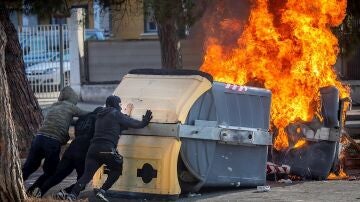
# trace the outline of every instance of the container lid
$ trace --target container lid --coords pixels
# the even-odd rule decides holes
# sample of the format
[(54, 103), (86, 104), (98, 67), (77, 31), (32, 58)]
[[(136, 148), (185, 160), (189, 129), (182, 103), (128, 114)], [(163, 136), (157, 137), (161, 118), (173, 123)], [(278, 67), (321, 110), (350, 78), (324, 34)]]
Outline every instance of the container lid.
[(271, 91), (266, 89), (246, 86), (241, 86), (237, 85), (214, 82), (212, 89), (212, 91), (214, 98), (216, 110), (217, 120), (220, 125), (251, 128), (256, 128), (265, 130), (269, 129), (270, 118), (271, 96)]
[[(133, 110), (130, 115), (133, 118), (140, 120), (148, 108), (153, 112), (153, 118), (151, 122), (164, 123), (184, 123), (190, 109), (196, 100), (205, 92), (211, 88), (212, 84), (209, 79), (197, 71), (197, 74), (185, 74), (186, 72), (191, 73), (188, 71), (182, 71), (184, 74), (159, 74), (162, 71), (153, 71), (153, 73), (145, 74), (144, 70), (139, 70), (130, 72), (132, 73), (125, 75), (121, 82), (114, 92), (114, 94), (120, 97), (122, 101), (122, 107), (125, 107), (128, 103), (132, 103), (134, 106)], [(134, 74), (138, 72), (140, 74)]]
[(129, 70), (129, 74), (134, 74), (153, 75), (198, 75), (203, 77), (207, 79), (211, 82), (213, 82), (213, 78), (212, 75), (208, 74), (208, 73), (196, 70), (192, 70), (174, 69), (135, 69), (130, 71)]

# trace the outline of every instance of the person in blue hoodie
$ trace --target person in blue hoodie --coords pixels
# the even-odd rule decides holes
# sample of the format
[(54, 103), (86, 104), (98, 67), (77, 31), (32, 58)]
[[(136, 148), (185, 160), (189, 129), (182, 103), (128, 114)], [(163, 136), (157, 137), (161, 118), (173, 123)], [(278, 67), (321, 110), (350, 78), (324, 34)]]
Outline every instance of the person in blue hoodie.
[(117, 148), (118, 141), (122, 131), (131, 128), (143, 128), (148, 125), (152, 117), (152, 111), (147, 110), (141, 121), (133, 119), (121, 112), (121, 99), (117, 96), (111, 95), (106, 100), (106, 107), (98, 112), (95, 127), (95, 131), (93, 139), (91, 140), (91, 144), (88, 150), (85, 162), (85, 172), (73, 187), (71, 193), (66, 198), (71, 201), (75, 200), (79, 194), (91, 180), (96, 172), (104, 163), (109, 170), (107, 178), (105, 182), (96, 194), (96, 197), (103, 201), (108, 201), (105, 195), (106, 191), (115, 183), (120, 176), (122, 172), (123, 157), (118, 153)]

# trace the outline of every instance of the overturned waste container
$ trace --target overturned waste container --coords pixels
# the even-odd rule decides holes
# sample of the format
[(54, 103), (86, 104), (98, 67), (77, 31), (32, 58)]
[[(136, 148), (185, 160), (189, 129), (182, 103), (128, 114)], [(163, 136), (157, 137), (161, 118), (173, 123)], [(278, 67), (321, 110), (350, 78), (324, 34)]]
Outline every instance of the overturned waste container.
[(317, 180), (326, 180), (330, 172), (336, 171), (336, 165), (338, 160), (339, 150), (339, 141), (341, 134), (342, 115), (344, 106), (344, 103), (339, 101), (339, 92), (337, 88), (333, 86), (328, 86), (320, 89), (321, 99), (321, 111), (322, 121), (315, 119), (310, 122), (299, 122), (291, 124), (287, 129), (289, 136), (297, 136), (302, 139), (306, 140), (306, 144), (299, 148), (293, 147), (283, 151), (273, 151), (272, 156), (274, 162), (278, 164), (285, 164), (291, 167), (291, 172), (289, 173), (306, 179)]
[[(124, 162), (122, 175), (112, 188), (112, 194), (123, 193), (146, 194), (177, 197), (181, 192), (196, 191), (205, 187), (252, 187), (265, 184), (266, 179), (265, 175), (268, 146), (272, 144), (272, 139), (269, 133), (269, 122), (271, 98), (271, 92), (265, 89), (213, 82), (211, 75), (199, 71), (187, 70), (163, 70), (142, 69), (130, 71), (123, 79), (113, 94), (120, 96), (125, 107), (128, 103), (132, 103), (134, 108), (130, 116), (140, 120), (147, 109), (151, 109), (154, 117), (148, 127), (141, 129), (132, 129), (125, 131), (118, 142), (118, 150), (124, 157)], [(95, 187), (101, 185), (106, 178), (104, 174), (104, 169), (100, 169), (93, 179)]]

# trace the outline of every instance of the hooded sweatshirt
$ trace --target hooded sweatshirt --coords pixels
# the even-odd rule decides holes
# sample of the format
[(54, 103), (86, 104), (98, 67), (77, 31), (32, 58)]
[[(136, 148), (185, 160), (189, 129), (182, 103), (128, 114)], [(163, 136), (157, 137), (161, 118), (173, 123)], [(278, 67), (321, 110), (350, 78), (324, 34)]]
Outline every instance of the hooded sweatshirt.
[(97, 115), (97, 119), (95, 125), (95, 131), (94, 136), (91, 143), (101, 142), (105, 141), (111, 143), (115, 148), (117, 144), (122, 131), (131, 128), (141, 128), (145, 127), (148, 123), (143, 121), (140, 121), (133, 119), (126, 115), (122, 113), (118, 110), (112, 107), (106, 107), (101, 110)]
[(43, 123), (38, 132), (40, 134), (58, 140), (61, 144), (65, 144), (70, 139), (68, 132), (73, 116), (80, 116), (89, 113), (80, 109), (76, 105), (78, 101), (78, 97), (71, 87), (66, 87), (61, 90), (58, 101), (51, 106), (45, 118)]

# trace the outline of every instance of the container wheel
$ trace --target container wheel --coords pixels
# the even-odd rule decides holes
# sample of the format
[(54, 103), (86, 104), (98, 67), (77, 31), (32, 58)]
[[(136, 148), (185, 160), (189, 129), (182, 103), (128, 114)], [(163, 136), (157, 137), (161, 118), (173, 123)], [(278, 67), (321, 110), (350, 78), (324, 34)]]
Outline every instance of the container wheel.
[(199, 185), (201, 182), (196, 178), (192, 175), (186, 167), (182, 159), (181, 160), (181, 156), (179, 156), (178, 161), (178, 178), (181, 190), (181, 194), (193, 192), (198, 192), (201, 187)]

